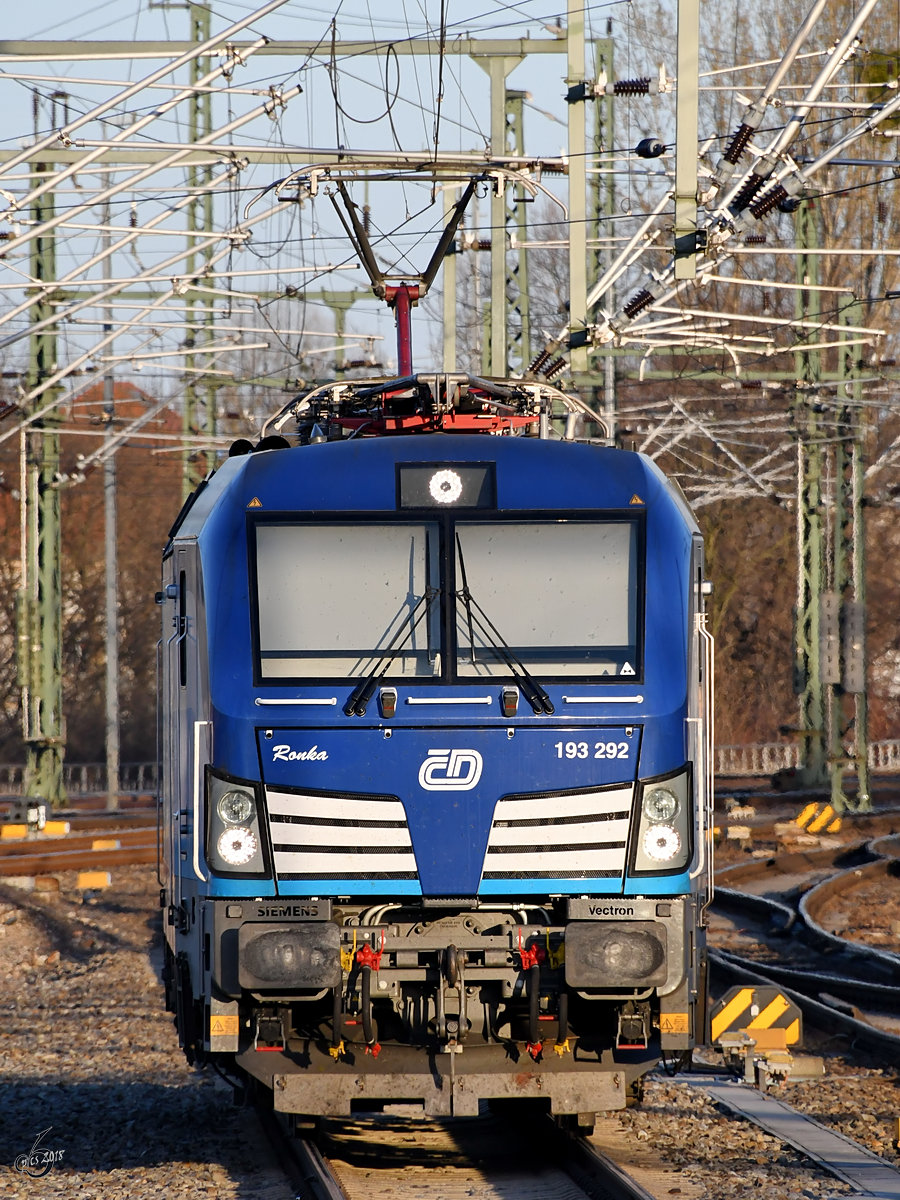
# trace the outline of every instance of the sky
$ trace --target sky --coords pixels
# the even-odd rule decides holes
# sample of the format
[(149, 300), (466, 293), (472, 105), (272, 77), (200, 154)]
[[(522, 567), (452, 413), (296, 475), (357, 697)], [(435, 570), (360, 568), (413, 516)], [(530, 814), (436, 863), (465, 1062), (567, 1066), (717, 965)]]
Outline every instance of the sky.
[[(218, 127), (258, 103), (270, 87), (285, 93), (299, 85), (303, 94), (231, 135), (237, 145), (286, 149), (282, 159), (245, 168), (238, 186), (228, 185), (230, 212), (217, 203), (215, 222), (236, 221), (248, 200), (307, 159), (296, 147), (423, 151), (485, 151), (490, 142), (490, 84), (487, 72), (453, 46), (456, 37), (496, 38), (527, 37), (552, 42), (564, 20), (565, 3), (551, 7), (543, 0), (480, 3), (467, 0), (404, 0), (389, 5), (368, 0), (334, 0), (333, 7), (289, 1), (237, 33), (237, 40), (304, 40), (328, 46), (332, 37), (382, 42), (383, 50), (364, 59), (304, 59), (258, 54), (236, 69), (231, 84), (241, 92), (214, 99), (214, 126)], [(0, 60), (0, 91), (6, 120), (0, 150), (13, 151), (53, 131), (158, 67), (160, 59), (14, 64)], [(187, 7), (128, 0), (73, 6), (70, 0), (40, 0), (34, 5), (9, 6), (2, 34), (7, 41), (86, 40), (186, 40), (190, 27)], [(443, 222), (443, 211), (426, 186), (372, 185), (356, 188), (357, 200), (371, 205), (384, 265), (412, 271), (425, 267)], [(291, 254), (302, 243), (305, 263), (347, 266), (352, 255), (331, 207), (321, 195), (302, 211), (282, 212), (253, 233), (256, 260), (271, 272), (298, 262)], [(556, 158), (566, 151), (565, 41), (558, 41), (560, 52), (510, 62), (506, 86), (524, 91), (528, 154)], [(110, 138), (172, 95), (166, 78), (72, 135), (76, 140)], [(161, 177), (135, 201), (124, 196), (113, 202), (112, 223), (150, 223), (178, 196)], [(585, 12), (586, 32), (606, 35), (609, 19), (623, 22), (623, 46), (630, 46), (636, 8), (623, 0), (589, 5)], [(187, 141), (186, 105), (182, 105), (129, 140), (135, 145)], [(347, 327), (392, 340), (392, 322), (374, 300), (354, 306)], [(58, 235), (58, 273), (73, 270), (95, 250), (99, 234), (89, 246), (83, 231)], [(265, 6), (216, 0), (211, 6), (213, 35)], [(444, 58), (393, 54), (391, 44), (440, 37), (443, 16), (447, 49)], [(59, 207), (80, 203), (80, 188), (99, 185), (95, 177), (77, 177), (56, 191)], [(163, 259), (170, 248), (159, 238), (142, 243), (141, 264)], [(322, 273), (313, 280), (319, 288), (350, 286), (350, 281)], [(470, 218), (471, 225), (489, 223), (487, 201)], [(43, 96), (35, 123), (32, 99), (36, 90)], [(333, 313), (320, 311), (318, 324), (329, 327)], [(136, 253), (116, 270), (134, 270)], [(91, 81), (99, 78), (117, 81), (106, 88)], [(366, 279), (357, 277), (352, 284), (366, 291)], [(19, 187), (0, 177), (0, 187)], [(186, 82), (186, 70), (173, 78)]]
[[(393, 165), (403, 153), (485, 153), (490, 142), (490, 84), (487, 71), (458, 45), (457, 38), (533, 37), (561, 52), (508, 59), (506, 84), (523, 93), (527, 154), (556, 159), (567, 151), (566, 41), (558, 36), (566, 5), (539, 0), (378, 0), (337, 0), (317, 6), (290, 0), (279, 7), (215, 0), (211, 25), (216, 36), (238, 18), (252, 18), (236, 40), (307, 41), (320, 48), (315, 55), (257, 53), (211, 84), (215, 135), (209, 156), (217, 194), (211, 213), (194, 211), (195, 228), (216, 235), (216, 305), (274, 330), (279, 350), (296, 355), (298, 330), (333, 331), (338, 317), (325, 289), (359, 293), (345, 319), (352, 335), (392, 341), (392, 320), (373, 296), (328, 195), (328, 180), (310, 181), (281, 204), (271, 186), (312, 163), (320, 150), (378, 151)], [(0, 299), (19, 304), (31, 277), (28, 179), (3, 165), (20, 148), (45, 137), (55, 146), (57, 129), (83, 158), (75, 174), (57, 177), (53, 190), (57, 218), (55, 279), (70, 281), (73, 290), (100, 287), (100, 258), (107, 232), (122, 240), (111, 270), (116, 277), (175, 292), (170, 308), (177, 308), (189, 262), (173, 257), (184, 241), (191, 179), (184, 165), (152, 172), (128, 189), (117, 187), (129, 169), (90, 166), (99, 143), (115, 141), (139, 156), (174, 154), (191, 139), (189, 99), (173, 102), (174, 88), (189, 84), (186, 68), (118, 100), (99, 118), (97, 107), (160, 67), (159, 58), (22, 63), (7, 59), (0, 39), (0, 104), (5, 117), (0, 144), (0, 197), (11, 205), (3, 216), (13, 234), (0, 269)], [(616, 101), (615, 131), (607, 162), (589, 152), (591, 167), (616, 172), (615, 207), (608, 222), (610, 244), (625, 244), (648, 206), (660, 202), (661, 246), (668, 245), (663, 210), (672, 186), (672, 146), (661, 160), (638, 160), (633, 148), (646, 136), (669, 140), (674, 98), (668, 93)], [(8, 6), (2, 33), (6, 41), (77, 40), (185, 40), (190, 29), (188, 8), (143, 0), (108, 0), (74, 10), (70, 0)], [(370, 206), (377, 257), (383, 269), (413, 277), (426, 265), (444, 222), (440, 196), (428, 182), (378, 178), (371, 173), (351, 185), (355, 203)], [(584, 8), (587, 37), (613, 35), (616, 78), (655, 77), (661, 65), (674, 73), (672, 29), (658, 13), (673, 10), (673, 0), (610, 0)], [(177, 355), (178, 321), (164, 322), (157, 312), (139, 317), (115, 348), (137, 370), (168, 370), (160, 355)], [(93, 338), (100, 347), (89, 368), (101, 370), (109, 351), (98, 340), (110, 311), (99, 308), (64, 323), (62, 353), (75, 362)], [(737, 90), (727, 77), (714, 80), (730, 97), (719, 111), (708, 158), (714, 162), (731, 130), (749, 77), (741, 73)], [(735, 28), (722, 21), (703, 27), (703, 51), (733, 64)], [(495, 235), (486, 194), (467, 213), (466, 233), (485, 242)], [(0, 351), (11, 328), (21, 350), (29, 333), (29, 316), (0, 306)], [(365, 56), (330, 55), (331, 37), (379, 42), (379, 52)], [(529, 211), (529, 237), (559, 218), (540, 197)], [(445, 55), (401, 54), (396, 48), (439, 38), (444, 30)], [(440, 313), (426, 304), (419, 311), (431, 360)], [(737, 11), (734, 0), (706, 0), (704, 12)], [(565, 200), (566, 178), (543, 176), (546, 188)], [(278, 298), (301, 291), (304, 303), (288, 311)], [(96, 195), (114, 189), (107, 220)], [(636, 269), (616, 303), (637, 286)], [(122, 307), (115, 314), (125, 327), (132, 310)], [(221, 239), (236, 230), (244, 240)], [(831, 130), (831, 117), (814, 127)], [(40, 94), (36, 121), (31, 102)]]

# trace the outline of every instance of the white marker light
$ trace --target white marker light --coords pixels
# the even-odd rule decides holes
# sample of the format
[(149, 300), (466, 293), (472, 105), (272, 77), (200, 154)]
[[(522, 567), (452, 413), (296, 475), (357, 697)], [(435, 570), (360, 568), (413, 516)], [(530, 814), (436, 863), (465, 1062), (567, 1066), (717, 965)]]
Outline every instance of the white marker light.
[(250, 862), (257, 853), (258, 845), (256, 837), (251, 830), (243, 827), (237, 827), (226, 830), (222, 833), (217, 841), (216, 848), (219, 855), (224, 862), (231, 866), (243, 866)]
[(462, 493), (462, 481), (459, 475), (454, 471), (446, 469), (435, 472), (429, 482), (429, 491), (433, 499), (440, 504), (448, 504), (455, 503), (460, 497)]
[(662, 825), (653, 825), (645, 833), (643, 839), (643, 851), (651, 859), (656, 862), (662, 863), (672, 860), (679, 852), (681, 848), (681, 840), (677, 831), (670, 826)]

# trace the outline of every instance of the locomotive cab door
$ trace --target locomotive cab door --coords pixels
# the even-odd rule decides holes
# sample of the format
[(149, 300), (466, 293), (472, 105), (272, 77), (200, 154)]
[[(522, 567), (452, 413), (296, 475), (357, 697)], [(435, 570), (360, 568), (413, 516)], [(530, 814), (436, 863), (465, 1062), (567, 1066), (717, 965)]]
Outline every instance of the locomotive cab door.
[(184, 928), (189, 918), (189, 895), (195, 892), (197, 883), (206, 879), (202, 856), (203, 802), (203, 769), (211, 753), (211, 725), (208, 719), (208, 692), (201, 677), (199, 628), (202, 605), (199, 568), (196, 544), (176, 545), (165, 561), (164, 588), (164, 622), (162, 650), (162, 694), (163, 698), (161, 840), (163, 864), (163, 883), (167, 894), (168, 918), (165, 923), (167, 939), (174, 950), (176, 930)]

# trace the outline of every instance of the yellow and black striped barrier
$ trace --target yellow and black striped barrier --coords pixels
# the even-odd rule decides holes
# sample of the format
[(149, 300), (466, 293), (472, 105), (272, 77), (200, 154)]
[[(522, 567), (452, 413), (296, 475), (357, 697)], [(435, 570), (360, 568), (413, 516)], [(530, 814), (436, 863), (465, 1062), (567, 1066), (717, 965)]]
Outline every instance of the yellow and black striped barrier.
[(810, 834), (837, 833), (841, 827), (841, 818), (830, 803), (821, 803), (811, 802), (805, 806), (795, 819), (795, 824)]
[(762, 986), (758, 987), (740, 986), (731, 989), (713, 1005), (710, 1014), (710, 1044), (721, 1046), (723, 1039), (727, 1042), (742, 1035), (761, 1048), (772, 1049), (799, 1045), (802, 1039), (802, 1015), (800, 1009), (774, 986)]

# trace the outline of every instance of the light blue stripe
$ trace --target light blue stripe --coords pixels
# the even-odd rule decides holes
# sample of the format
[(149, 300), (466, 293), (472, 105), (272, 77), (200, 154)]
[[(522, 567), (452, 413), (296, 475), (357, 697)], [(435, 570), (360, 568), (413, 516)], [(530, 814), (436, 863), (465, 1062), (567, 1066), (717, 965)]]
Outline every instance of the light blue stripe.
[(344, 896), (350, 897), (375, 895), (384, 896), (421, 896), (421, 886), (419, 880), (364, 880), (360, 879), (342, 880), (327, 879), (323, 880), (305, 879), (301, 880), (279, 880), (278, 896), (313, 896), (321, 898)]
[(669, 896), (689, 894), (697, 889), (692, 888), (689, 876), (686, 872), (682, 874), (667, 876), (654, 876), (626, 879), (622, 895), (630, 896), (649, 895), (664, 895)]
[(687, 873), (675, 876), (653, 877), (639, 880), (627, 879), (624, 888), (620, 887), (617, 879), (591, 878), (587, 879), (517, 878), (505, 880), (499, 879), (483, 880), (479, 888), (479, 895), (501, 895), (509, 897), (537, 895), (545, 896), (554, 895), (620, 896), (663, 895), (668, 896), (690, 894), (692, 890)]
[(594, 878), (585, 879), (520, 878), (483, 880), (479, 888), (479, 895), (501, 895), (515, 898), (518, 895), (566, 895), (617, 896), (621, 895), (618, 877), (607, 880)]
[(222, 896), (246, 898), (265, 897), (273, 897), (277, 895), (273, 879), (234, 879), (215, 876), (210, 876), (209, 884), (205, 893), (211, 897)]

